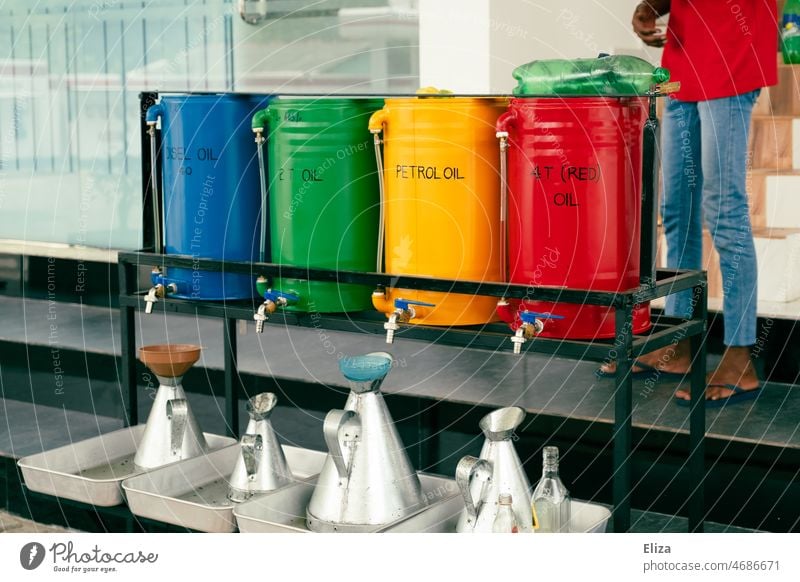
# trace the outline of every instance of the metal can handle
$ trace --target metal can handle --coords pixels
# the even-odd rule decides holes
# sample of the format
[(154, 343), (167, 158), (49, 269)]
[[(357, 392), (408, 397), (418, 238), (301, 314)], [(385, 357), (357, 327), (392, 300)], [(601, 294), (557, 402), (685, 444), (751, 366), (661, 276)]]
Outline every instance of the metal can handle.
[[(484, 502), (483, 496), (483, 492), (487, 483), (491, 482), (492, 465), (489, 461), (471, 456), (465, 456), (459, 462), (457, 466), (455, 475), (457, 484), (464, 500), (468, 518), (468, 522), (474, 527), (479, 512)], [(477, 475), (482, 472), (486, 477), (485, 481), (477, 500), (472, 497), (472, 484)]]
[(345, 459), (344, 448), (358, 441), (360, 437), (361, 422), (357, 413), (350, 410), (342, 410), (334, 409), (327, 414), (324, 422), (323, 431), (326, 444), (337, 471), (340, 480), (346, 481), (349, 477), (351, 467), (352, 454), (349, 460)]
[(167, 417), (170, 421), (171, 447), (173, 454), (178, 454), (182, 448), (188, 419), (188, 403), (186, 399), (173, 399), (166, 402), (166, 411)]
[(260, 455), (258, 453), (263, 449), (263, 441), (261, 435), (255, 434), (246, 434), (241, 437), (241, 451), (248, 480), (253, 481), (258, 473)]

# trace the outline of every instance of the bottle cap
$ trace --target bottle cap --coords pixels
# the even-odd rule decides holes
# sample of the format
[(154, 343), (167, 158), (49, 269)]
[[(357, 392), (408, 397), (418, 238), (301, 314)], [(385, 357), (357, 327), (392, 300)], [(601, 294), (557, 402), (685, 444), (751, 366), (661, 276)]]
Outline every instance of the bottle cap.
[(504, 493), (499, 495), (499, 503), (501, 504), (508, 505), (512, 504), (512, 495), (507, 493)]
[(559, 451), (558, 447), (552, 446), (546, 446), (543, 450), (543, 458), (547, 461), (553, 462), (554, 461), (558, 461), (559, 457)]
[(653, 71), (653, 79), (656, 84), (666, 83), (670, 78), (670, 72), (668, 69), (661, 67), (656, 67)]

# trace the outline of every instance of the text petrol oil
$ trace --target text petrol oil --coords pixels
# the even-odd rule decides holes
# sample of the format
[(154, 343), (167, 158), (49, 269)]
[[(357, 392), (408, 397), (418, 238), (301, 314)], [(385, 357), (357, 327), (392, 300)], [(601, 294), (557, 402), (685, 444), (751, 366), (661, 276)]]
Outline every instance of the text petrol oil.
[[(513, 98), (508, 111), (497, 122), (498, 138), (507, 133), (508, 199), (508, 265), (510, 282), (530, 286), (552, 286), (603, 291), (624, 291), (638, 287), (641, 220), (642, 133), (647, 114), (646, 99), (635, 97), (611, 98), (605, 97), (540, 98)], [(576, 339), (611, 338), (615, 335), (614, 309), (607, 307), (544, 302), (532, 299), (510, 299), (499, 302), (498, 315), (516, 330), (520, 322), (519, 314), (521, 310), (556, 315), (564, 319), (544, 319), (543, 337)], [(641, 304), (634, 309), (633, 331), (638, 334), (650, 328), (649, 304)]]
[[(382, 132), (383, 152), (385, 251), (385, 273), (478, 281), (502, 281), (499, 169), (494, 127), (497, 119), (507, 106), (507, 100), (495, 98), (474, 98), (431, 95), (423, 97), (388, 98), (384, 108), (373, 115), (369, 125), (371, 132)], [(433, 305), (416, 305), (410, 323), (436, 325), (467, 325), (484, 323), (495, 319), (496, 298), (449, 293), (389, 288), (373, 294), (373, 302), (377, 310), (390, 314), (395, 308), (395, 299), (404, 299)]]
[[(267, 105), (269, 97), (228, 94), (165, 94), (146, 112), (146, 120), (151, 123), (160, 119), (163, 202), (163, 239), (165, 253), (196, 257), (237, 261), (254, 261), (258, 259), (258, 236), (260, 224), (259, 177), (250, 124), (253, 113)], [(248, 275), (184, 268), (171, 268), (158, 282), (175, 286), (173, 296), (192, 299), (214, 300), (251, 298), (255, 293), (254, 278)]]
[[(267, 134), (269, 207), (272, 262), (290, 266), (373, 272), (376, 266), (379, 203), (377, 169), (367, 124), (370, 115), (383, 105), (383, 99), (355, 98), (301, 98), (281, 97), (272, 101), (267, 109), (254, 116), (253, 128), (262, 127)], [(348, 312), (371, 308), (371, 287), (287, 278), (273, 278), (271, 288), (296, 298), (286, 306), (287, 310), (318, 312)]]

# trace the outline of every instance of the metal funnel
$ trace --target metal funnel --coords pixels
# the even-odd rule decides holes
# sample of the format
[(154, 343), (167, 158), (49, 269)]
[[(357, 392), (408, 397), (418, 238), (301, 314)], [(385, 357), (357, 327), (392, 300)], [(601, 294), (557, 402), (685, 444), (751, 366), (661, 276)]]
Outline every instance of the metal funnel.
[(526, 415), (524, 409), (517, 407), (506, 407), (492, 412), (483, 417), (479, 423), (479, 427), (483, 432), (486, 438), (492, 441), (499, 441), (511, 438), (515, 430), (522, 422)]
[(267, 420), (271, 415), (273, 410), (277, 404), (277, 398), (274, 393), (267, 392), (261, 393), (249, 399), (246, 407), (248, 414), (252, 420)]

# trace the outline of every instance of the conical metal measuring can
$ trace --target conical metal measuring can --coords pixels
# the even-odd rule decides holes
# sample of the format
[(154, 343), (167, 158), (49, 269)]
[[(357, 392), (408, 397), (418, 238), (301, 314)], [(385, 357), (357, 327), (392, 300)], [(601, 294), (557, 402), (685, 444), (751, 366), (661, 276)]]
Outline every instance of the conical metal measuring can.
[(189, 405), (181, 382), (183, 376), (199, 358), (201, 349), (199, 346), (184, 344), (165, 344), (140, 347), (140, 359), (156, 376), (160, 383), (156, 396), (150, 411), (143, 436), (137, 447), (134, 463), (137, 467), (152, 469), (170, 463), (194, 457), (207, 452), (208, 446)]
[[(496, 147), (495, 122), (507, 105), (506, 99), (436, 96), (410, 98), (390, 98), (383, 109), (372, 116), (369, 126), (373, 133), (382, 133), (383, 155), (385, 250), (385, 272), (392, 273), (478, 281), (503, 281), (501, 243), (501, 202), (499, 180), (499, 158)], [(398, 289), (373, 294), (373, 302), (377, 310), (389, 314), (396, 308), (395, 300), (401, 298), (434, 305), (416, 305), (409, 324), (464, 325), (485, 323), (495, 318), (496, 298)]]
[(318, 532), (359, 532), (368, 531), (410, 515), (427, 504), (419, 479), (411, 464), (380, 390), (380, 386), (393, 365), (391, 355), (382, 351), (361, 356), (343, 358), (340, 362), (340, 369), (352, 386), (344, 410), (331, 410), (324, 421), (324, 434), (329, 452), (307, 509), (307, 525), (310, 530)]
[(246, 500), (256, 494), (274, 490), (291, 482), (292, 476), (284, 454), (271, 423), (270, 417), (277, 403), (277, 397), (272, 393), (261, 393), (248, 400), (247, 409), (250, 418), (245, 432), (240, 441), (240, 454), (230, 479), (229, 499), (238, 503)]
[(457, 524), (457, 531), (461, 533), (491, 532), (499, 508), (498, 501), (500, 494), (510, 494), (513, 500), (512, 507), (520, 532), (532, 533), (531, 486), (513, 443), (515, 429), (521, 424), (526, 412), (520, 407), (508, 407), (491, 412), (481, 420), (479, 425), (486, 438), (479, 459), (469, 456), (462, 458), (457, 467), (456, 480), (465, 502), (465, 507)]
[[(379, 207), (377, 170), (372, 145), (372, 138), (366, 127), (369, 116), (383, 105), (383, 100), (350, 98), (279, 98), (253, 117), (254, 132), (260, 127), (269, 135), (267, 142), (268, 189), (272, 262), (292, 266), (373, 272), (376, 267)], [(286, 278), (272, 280), (272, 289), (297, 298), (284, 307), (288, 311), (343, 312), (370, 309), (372, 289), (363, 286)]]

